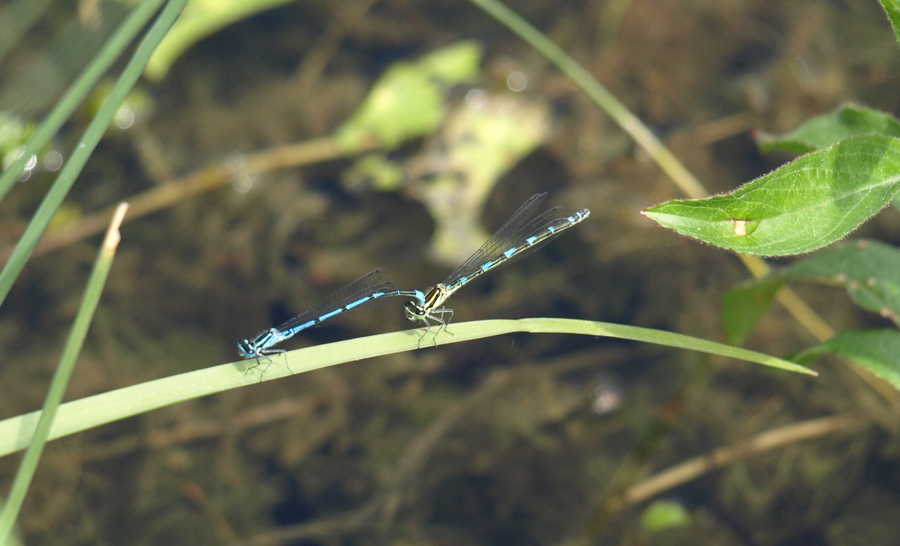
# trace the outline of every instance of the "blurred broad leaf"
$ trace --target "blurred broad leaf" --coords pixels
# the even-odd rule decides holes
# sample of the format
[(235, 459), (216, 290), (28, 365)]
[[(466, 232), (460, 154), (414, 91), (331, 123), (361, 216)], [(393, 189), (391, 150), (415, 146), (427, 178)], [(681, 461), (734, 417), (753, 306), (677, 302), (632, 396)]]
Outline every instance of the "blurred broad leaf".
[(900, 139), (881, 135), (865, 135), (847, 139), (801, 157), (769, 174), (743, 185), (729, 194), (694, 200), (671, 200), (641, 212), (663, 226), (719, 247), (742, 253), (769, 256), (780, 256), (810, 252), (839, 240), (855, 229), (887, 204), (900, 189)]
[(416, 63), (419, 70), (437, 80), (450, 85), (471, 81), (478, 73), (483, 50), (477, 42), (469, 40), (458, 42), (448, 47), (436, 50), (424, 56)]
[(896, 388), (900, 390), (900, 332), (892, 330), (865, 330), (861, 331), (845, 331), (814, 347), (810, 348), (795, 356), (793, 360), (799, 363), (807, 364), (826, 354), (835, 354), (847, 359), (868, 370), (888, 382)]
[(163, 79), (171, 66), (181, 55), (195, 43), (208, 36), (237, 21), (247, 18), (255, 14), (290, 2), (290, 0), (191, 0), (171, 30), (157, 49), (146, 66), (144, 74), (148, 79), (156, 81)]
[(485, 203), (499, 180), (548, 138), (552, 123), (550, 106), (539, 98), (511, 93), (485, 94), (483, 103), (476, 108), (462, 102), (449, 111), (438, 133), (428, 137), (425, 153), (417, 158), (411, 172), (432, 170), (431, 175), (408, 181), (410, 194), (425, 204), (436, 224), (429, 253), (432, 259), (452, 267), (461, 263), (483, 244), (489, 235), (480, 226)]
[(368, 154), (356, 160), (352, 166), (341, 174), (341, 179), (346, 187), (357, 189), (366, 184), (379, 191), (396, 191), (401, 185), (405, 176), (402, 166), (392, 161), (382, 154)]
[[(155, 106), (152, 96), (145, 89), (135, 86), (120, 107), (111, 128), (123, 128), (121, 121), (124, 117), (129, 115), (134, 119), (147, 119), (151, 116)], [(98, 112), (114, 87), (115, 80), (108, 78), (103, 78), (94, 88), (88, 96), (83, 108), (83, 114), (85, 118), (92, 119)]]
[(788, 280), (780, 275), (760, 280), (755, 280), (728, 291), (723, 298), (723, 321), (727, 342), (741, 347), (750, 336), (758, 323), (766, 313), (772, 304), (777, 293)]
[(778, 290), (788, 281), (804, 281), (843, 286), (856, 304), (865, 309), (890, 319), (900, 326), (900, 250), (880, 242), (871, 240), (861, 240), (836, 245), (764, 278), (746, 283), (728, 292), (723, 299), (723, 319), (727, 337), (731, 344), (742, 345), (770, 306)]
[(761, 132), (757, 133), (756, 140), (762, 152), (766, 153), (778, 149), (800, 154), (810, 152), (851, 137), (867, 134), (876, 134), (896, 137), (900, 137), (900, 120), (884, 112), (852, 104), (845, 104), (833, 111), (810, 119), (794, 130), (778, 135)]
[(881, 0), (881, 4), (885, 10), (893, 29), (898, 42), (900, 42), (900, 0)]
[(49, 227), (51, 229), (61, 229), (74, 224), (81, 220), (84, 216), (83, 210), (80, 206), (73, 204), (63, 203), (57, 210), (50, 222)]
[(850, 242), (826, 249), (809, 258), (791, 266), (788, 271), (791, 279), (835, 284), (845, 286), (853, 301), (864, 309), (877, 313), (900, 324), (900, 251), (892, 246), (873, 240), (863, 240), (855, 242)]
[(481, 47), (473, 41), (464, 41), (431, 53), (414, 62), (403, 61), (394, 64), (378, 80), (359, 108), (335, 133), (338, 146), (347, 154), (353, 154), (367, 138), (376, 138), (385, 149), (393, 149), (405, 140), (430, 133), (438, 127), (445, 113), (444, 98), (450, 86), (472, 80), (478, 73), (481, 56)]
[(361, 106), (348, 121), (339, 128), (336, 136), (339, 147), (347, 153), (352, 153), (363, 143), (365, 138), (373, 136), (386, 148), (393, 149), (405, 140), (431, 132), (438, 126), (443, 114), (443, 95), (440, 85), (432, 81), (427, 73), (420, 70), (413, 64), (402, 62), (393, 65), (378, 81)]
[(670, 529), (677, 528), (684, 528), (690, 526), (692, 519), (687, 509), (680, 503), (669, 500), (659, 500), (650, 504), (644, 511), (641, 517), (641, 526), (643, 530), (649, 533), (656, 533)]
[(30, 137), (34, 132), (34, 125), (24, 121), (18, 117), (4, 111), (0, 111), (0, 169), (4, 170), (16, 159), (21, 155), (21, 151)]

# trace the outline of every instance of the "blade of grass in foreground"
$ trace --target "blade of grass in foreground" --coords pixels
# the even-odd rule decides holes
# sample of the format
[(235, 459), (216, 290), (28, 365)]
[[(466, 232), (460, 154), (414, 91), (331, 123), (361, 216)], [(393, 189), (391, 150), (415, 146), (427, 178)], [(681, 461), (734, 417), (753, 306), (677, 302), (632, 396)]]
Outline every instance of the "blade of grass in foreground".
[[(423, 330), (418, 329), (360, 338), (312, 347), (273, 356), (273, 363), (261, 378), (258, 372), (246, 373), (249, 361), (220, 365), (124, 388), (67, 403), (62, 406), (50, 434), (51, 440), (179, 402), (239, 387), (275, 379), (294, 374), (373, 357), (416, 349)], [(810, 369), (775, 357), (694, 337), (657, 330), (606, 323), (570, 319), (533, 318), (517, 320), (495, 320), (453, 323), (453, 335), (441, 335), (437, 342), (441, 345), (518, 332), (575, 334), (612, 337), (652, 343), (744, 360), (795, 372), (818, 375)], [(35, 412), (0, 421), (0, 457), (26, 447), (40, 413)]]
[(70, 378), (102, 293), (120, 238), (118, 230), (128, 205), (121, 204), (112, 222), (89, 280), (82, 302), (49, 389), (40, 418), (36, 426), (27, 451), (21, 463), (10, 491), (7, 502), (0, 513), (0, 545), (5, 544), (11, 532), (33, 477)]
[(170, 0), (146, 35), (111, 92), (84, 134), (67, 164), (62, 170), (32, 219), (12, 254), (0, 273), (0, 304), (4, 300), (35, 246), (42, 236), (54, 215), (101, 138), (109, 126), (122, 103), (138, 79), (151, 55), (181, 12), (187, 0)]

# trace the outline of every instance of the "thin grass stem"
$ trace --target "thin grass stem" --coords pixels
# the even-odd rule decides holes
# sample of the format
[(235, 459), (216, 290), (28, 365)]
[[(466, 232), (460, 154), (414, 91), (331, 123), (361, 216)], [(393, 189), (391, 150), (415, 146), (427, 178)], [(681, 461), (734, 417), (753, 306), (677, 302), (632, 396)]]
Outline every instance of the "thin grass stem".
[(25, 455), (13, 482), (7, 501), (0, 515), (0, 545), (5, 544), (11, 532), (35, 473), (36, 469), (76, 363), (103, 290), (120, 238), (118, 230), (128, 205), (122, 204), (112, 222), (87, 284), (86, 290), (52, 381), (39, 418)]

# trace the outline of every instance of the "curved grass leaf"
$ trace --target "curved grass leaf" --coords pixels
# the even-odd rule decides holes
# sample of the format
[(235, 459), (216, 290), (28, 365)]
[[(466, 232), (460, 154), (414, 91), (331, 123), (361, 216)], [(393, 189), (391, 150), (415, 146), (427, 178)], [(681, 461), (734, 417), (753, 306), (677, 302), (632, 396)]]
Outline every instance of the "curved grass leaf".
[(723, 319), (728, 341), (741, 346), (771, 304), (778, 290), (788, 281), (804, 281), (843, 286), (856, 304), (900, 324), (900, 250), (881, 242), (870, 240), (861, 240), (834, 245), (765, 278), (749, 282), (728, 292), (723, 299)]
[(799, 363), (810, 363), (825, 354), (835, 354), (852, 361), (858, 365), (867, 369), (900, 390), (900, 332), (892, 330), (863, 330), (861, 331), (845, 331), (829, 339), (822, 343), (795, 356), (793, 360)]
[(769, 256), (780, 256), (810, 252), (841, 239), (885, 206), (900, 189), (900, 139), (881, 135), (865, 135), (847, 139), (799, 158), (771, 173), (744, 185), (729, 194), (694, 200), (671, 200), (641, 212), (663, 226), (714, 245), (741, 253)]
[[(255, 362), (245, 361), (220, 365), (127, 387), (63, 404), (51, 429), (50, 438), (54, 439), (177, 403), (207, 395), (343, 363), (416, 349), (419, 345), (422, 328), (355, 339), (311, 347), (272, 356), (272, 366), (255, 366), (262, 374), (247, 369)], [(817, 375), (815, 371), (792, 362), (761, 353), (676, 333), (631, 326), (571, 319), (533, 318), (516, 320), (494, 320), (454, 323), (452, 336), (444, 332), (436, 341), (441, 345), (517, 332), (570, 334), (613, 337), (696, 351), (743, 360), (798, 373)], [(41, 412), (32, 413), (0, 421), (0, 457), (27, 447)], [(421, 342), (424, 349), (431, 342), (431, 334)]]
[(779, 149), (799, 154), (811, 152), (850, 137), (868, 134), (873, 134), (900, 137), (900, 120), (885, 112), (853, 104), (845, 104), (833, 111), (810, 119), (794, 130), (778, 135), (758, 131), (755, 136), (759, 149), (765, 153)]

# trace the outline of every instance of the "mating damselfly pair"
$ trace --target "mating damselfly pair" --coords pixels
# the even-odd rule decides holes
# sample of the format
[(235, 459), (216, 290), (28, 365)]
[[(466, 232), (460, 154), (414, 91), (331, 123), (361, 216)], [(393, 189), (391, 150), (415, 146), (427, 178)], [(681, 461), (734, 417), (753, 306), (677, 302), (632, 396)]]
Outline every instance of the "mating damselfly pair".
[(394, 282), (382, 280), (383, 270), (377, 269), (359, 278), (333, 294), (320, 303), (277, 327), (264, 331), (252, 339), (244, 339), (237, 344), (241, 356), (248, 359), (284, 352), (274, 346), (308, 328), (319, 326), (341, 319), (384, 302), (390, 297), (398, 296), (412, 298), (404, 305), (408, 320), (424, 322), (427, 328), (420, 341), (430, 332), (434, 321), (440, 325), (435, 337), (446, 328), (454, 312), (443, 304), (453, 293), (482, 274), (510, 263), (545, 245), (565, 230), (587, 218), (591, 212), (585, 208), (569, 216), (563, 206), (554, 207), (532, 218), (548, 194), (542, 193), (533, 196), (523, 204), (503, 226), (477, 251), (442, 282), (435, 285), (426, 292), (400, 289)]

